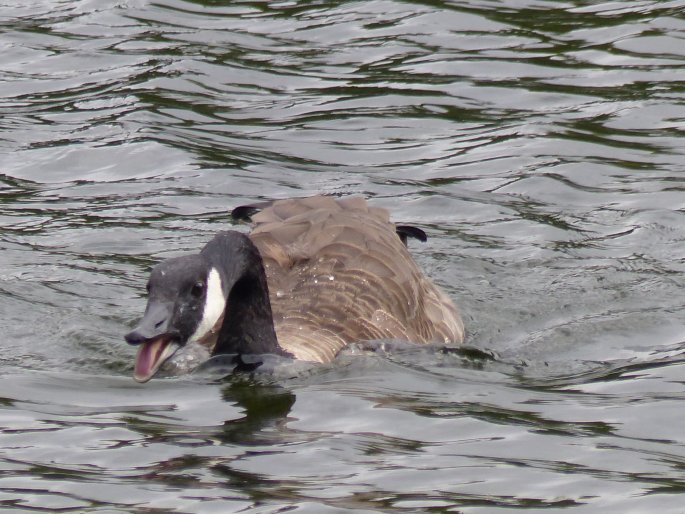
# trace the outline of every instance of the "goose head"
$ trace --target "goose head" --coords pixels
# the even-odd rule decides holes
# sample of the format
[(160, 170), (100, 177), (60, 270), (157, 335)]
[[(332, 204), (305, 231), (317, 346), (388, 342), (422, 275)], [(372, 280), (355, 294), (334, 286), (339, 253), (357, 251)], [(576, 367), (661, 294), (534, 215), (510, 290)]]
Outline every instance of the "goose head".
[(136, 381), (145, 382), (152, 378), (164, 363), (186, 344), (208, 344), (215, 353), (279, 353), (268, 296), (268, 288), (261, 258), (258, 251), (246, 235), (233, 231), (218, 233), (199, 253), (165, 260), (153, 268), (147, 285), (148, 299), (145, 313), (136, 327), (124, 337), (129, 344), (138, 346), (133, 376)]

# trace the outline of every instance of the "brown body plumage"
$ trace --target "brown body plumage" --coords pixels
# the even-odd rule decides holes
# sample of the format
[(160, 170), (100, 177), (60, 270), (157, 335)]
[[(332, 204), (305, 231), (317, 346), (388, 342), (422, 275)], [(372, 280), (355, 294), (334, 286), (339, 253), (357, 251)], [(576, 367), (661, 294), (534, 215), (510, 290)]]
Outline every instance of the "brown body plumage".
[(307, 198), (276, 201), (251, 217), (254, 227), (249, 237), (261, 254), (266, 273), (275, 329), (279, 345), (299, 359), (323, 362), (330, 361), (349, 342), (383, 339), (404, 340), (419, 343), (461, 344), (464, 337), (464, 327), (457, 309), (449, 297), (422, 273), (399, 236), (385, 209), (370, 207), (363, 198), (351, 197), (341, 199), (320, 196)]

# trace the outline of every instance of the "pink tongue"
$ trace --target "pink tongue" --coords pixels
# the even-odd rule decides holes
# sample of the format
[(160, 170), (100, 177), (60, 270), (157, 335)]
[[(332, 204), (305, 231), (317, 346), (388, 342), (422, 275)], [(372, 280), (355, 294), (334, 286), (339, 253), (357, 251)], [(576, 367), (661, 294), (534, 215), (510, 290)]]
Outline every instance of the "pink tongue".
[(151, 378), (157, 370), (159, 357), (166, 346), (168, 342), (164, 337), (160, 337), (151, 341), (141, 344), (138, 350), (136, 357), (134, 371), (134, 380), (141, 382), (146, 382)]

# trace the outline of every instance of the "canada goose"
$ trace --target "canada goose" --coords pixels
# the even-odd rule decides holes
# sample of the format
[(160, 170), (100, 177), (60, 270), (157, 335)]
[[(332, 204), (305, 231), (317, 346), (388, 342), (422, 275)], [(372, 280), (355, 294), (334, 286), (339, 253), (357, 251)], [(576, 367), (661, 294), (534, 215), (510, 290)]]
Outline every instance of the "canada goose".
[(426, 238), (420, 229), (392, 224), (385, 209), (369, 207), (363, 198), (317, 196), (240, 207), (231, 212), (234, 218), (250, 219), (255, 226), (249, 235), (236, 231), (219, 232), (199, 253), (165, 260), (152, 269), (147, 288), (149, 296), (145, 313), (137, 327), (124, 337), (129, 344), (139, 345), (133, 377), (140, 382), (148, 381), (178, 349), (188, 344), (206, 344), (213, 355), (273, 353), (310, 361), (329, 362), (349, 342), (388, 339), (425, 343), (459, 344), (463, 341), (464, 327), (457, 309), (448, 296), (422, 273), (406, 248), (406, 237)]

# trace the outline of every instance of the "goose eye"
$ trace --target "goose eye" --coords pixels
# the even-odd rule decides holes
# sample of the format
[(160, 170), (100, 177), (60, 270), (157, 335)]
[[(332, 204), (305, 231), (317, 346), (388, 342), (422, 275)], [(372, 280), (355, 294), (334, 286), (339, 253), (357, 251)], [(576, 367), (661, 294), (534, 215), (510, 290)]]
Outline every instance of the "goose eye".
[(197, 282), (192, 286), (191, 291), (191, 295), (197, 298), (201, 297), (202, 296), (204, 292), (205, 284), (202, 282)]

